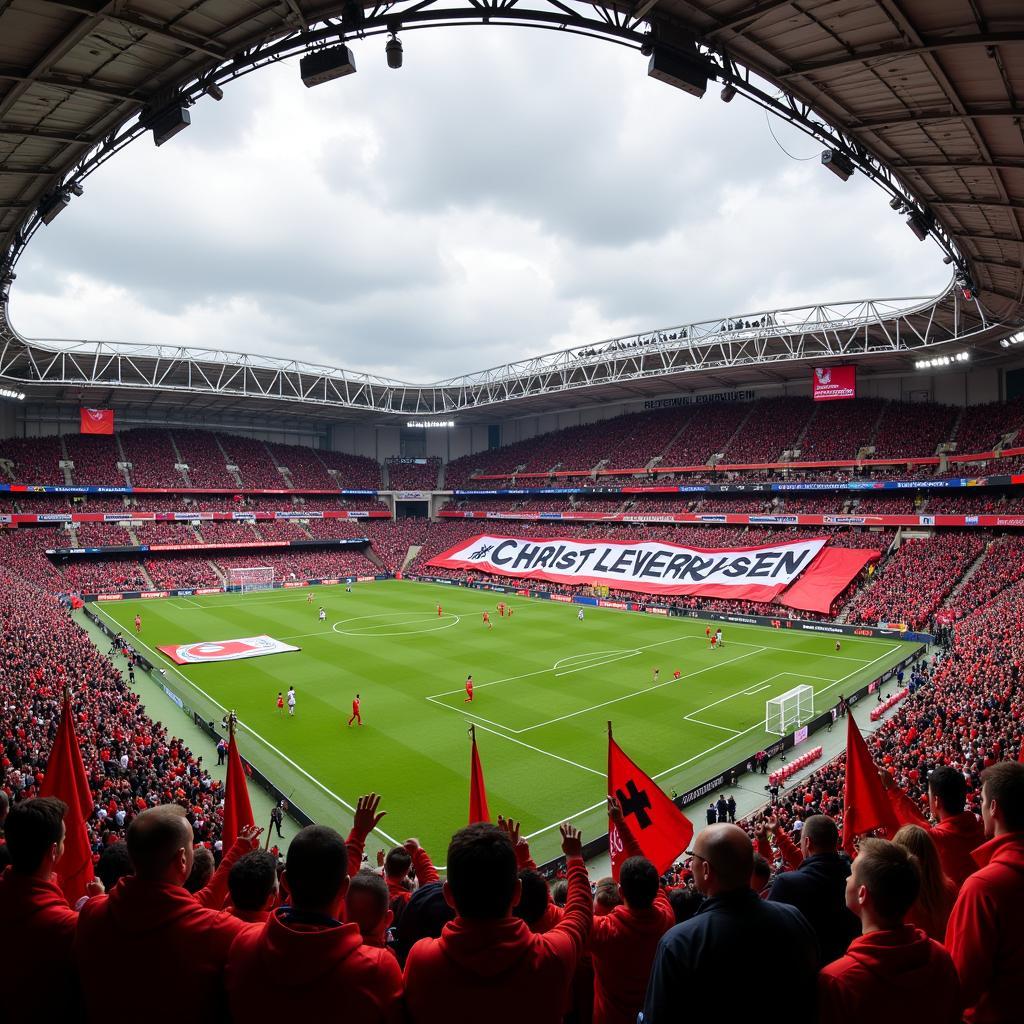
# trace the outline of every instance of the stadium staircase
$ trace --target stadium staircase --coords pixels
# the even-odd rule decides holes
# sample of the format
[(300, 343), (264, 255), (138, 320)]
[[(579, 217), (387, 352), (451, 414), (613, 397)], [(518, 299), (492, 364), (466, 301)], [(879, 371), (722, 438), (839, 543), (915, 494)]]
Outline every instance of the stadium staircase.
[(386, 461), (384, 461), (381, 468), (382, 490), (391, 490), (390, 481), (390, 464)]
[[(174, 436), (173, 431), (168, 430), (168, 435), (172, 449), (174, 453), (175, 461), (175, 465), (185, 465), (185, 461), (182, 457)], [(178, 470), (186, 487), (191, 487), (191, 482), (188, 473), (184, 470)]]
[[(62, 462), (69, 462), (70, 460), (66, 445), (65, 437), (61, 434), (59, 437), (61, 456)], [(65, 485), (74, 485), (71, 469), (64, 465), (62, 471)]]
[(123, 477), (127, 486), (132, 486), (132, 481), (127, 466), (129, 462), (123, 447), (120, 433), (114, 433), (114, 441), (117, 454), (117, 460), (123, 468), (119, 468), (119, 471)]
[(227, 585), (227, 580), (221, 568), (212, 560), (206, 560), (206, 564), (220, 581), (220, 585), (226, 587)]
[(686, 430), (688, 430), (693, 418), (693, 414), (685, 418), (682, 424), (679, 428), (672, 436), (660, 453), (653, 458), (646, 464), (645, 468), (649, 470), (654, 466), (662, 461), (665, 452), (669, 451)]
[(279, 474), (282, 478), (285, 487), (291, 489), (295, 486), (290, 473), (289, 469), (279, 464), (272, 451), (266, 443), (262, 441), (262, 445), (267, 454), (268, 458)]
[[(745, 430), (748, 422), (754, 413), (755, 409), (755, 403), (751, 402), (750, 407), (742, 418), (739, 424), (734, 432), (722, 447), (722, 454), (729, 451), (730, 447)], [(721, 462), (728, 462), (728, 459), (721, 459), (716, 456), (708, 459), (708, 464), (711, 465)]]
[(402, 572), (415, 561), (419, 554), (422, 546), (420, 545), (412, 545), (409, 548), (400, 568)]
[[(981, 553), (971, 564), (940, 607), (942, 609), (955, 607), (960, 594), (970, 580), (976, 573), (992, 549), (1000, 543), (1000, 539), (994, 539), (987, 544)], [(1009, 584), (1016, 581), (1008, 581)]]
[(215, 431), (212, 436), (224, 460), (225, 468), (228, 473), (232, 478), (236, 486), (240, 489), (244, 488), (244, 483), (236, 465), (233, 469), (231, 459), (226, 450), (218, 434)]

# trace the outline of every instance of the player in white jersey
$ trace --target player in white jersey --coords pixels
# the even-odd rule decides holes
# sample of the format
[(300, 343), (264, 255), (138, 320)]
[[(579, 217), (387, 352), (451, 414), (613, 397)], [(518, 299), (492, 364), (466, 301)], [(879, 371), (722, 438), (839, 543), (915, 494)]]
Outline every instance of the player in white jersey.
[(319, 612), (319, 622), (325, 622), (326, 618), (326, 613), (323, 607), (320, 607)]
[(293, 717), (295, 713), (296, 697), (294, 686), (290, 686), (287, 695), (288, 714)]
[(581, 607), (578, 612), (578, 621), (583, 622), (584, 620), (584, 611)]
[(313, 603), (314, 597), (313, 592), (308, 592), (307, 597), (306, 603), (309, 604)]

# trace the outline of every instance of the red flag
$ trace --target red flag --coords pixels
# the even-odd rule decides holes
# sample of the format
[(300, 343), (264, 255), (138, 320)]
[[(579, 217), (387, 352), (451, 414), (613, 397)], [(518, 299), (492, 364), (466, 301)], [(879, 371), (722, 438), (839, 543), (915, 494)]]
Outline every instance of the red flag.
[[(659, 874), (667, 870), (686, 849), (693, 835), (693, 824), (647, 775), (628, 757), (614, 741), (609, 727), (607, 795), (616, 797), (621, 807), (631, 834), (644, 855), (653, 863)], [(621, 863), (627, 858), (617, 828), (609, 822), (609, 840), (613, 877), (617, 879)]]
[(475, 736), (475, 727), (471, 727), (472, 742), (470, 791), (469, 824), (490, 821), (483, 771), (478, 752)]
[(65, 694), (59, 727), (49, 757), (45, 776), (40, 788), (40, 796), (57, 797), (66, 803), (64, 852), (56, 867), (58, 881), (65, 896), (72, 905), (84, 894), (86, 885), (94, 877), (92, 853), (86, 827), (86, 818), (92, 814), (93, 802), (75, 730), (70, 696)]
[(225, 799), (223, 813), (223, 847), (225, 854), (237, 838), (242, 827), (255, 825), (247, 787), (245, 773), (232, 732), (229, 738), (227, 769), (225, 787)]
[(80, 408), (80, 433), (95, 435), (112, 435), (114, 431), (114, 410), (104, 409)]
[(845, 797), (842, 846), (851, 857), (855, 855), (854, 841), (857, 836), (878, 829), (884, 830), (890, 839), (899, 828), (900, 823), (878, 776), (877, 770), (866, 744), (851, 713), (848, 720), (848, 734), (846, 756)]

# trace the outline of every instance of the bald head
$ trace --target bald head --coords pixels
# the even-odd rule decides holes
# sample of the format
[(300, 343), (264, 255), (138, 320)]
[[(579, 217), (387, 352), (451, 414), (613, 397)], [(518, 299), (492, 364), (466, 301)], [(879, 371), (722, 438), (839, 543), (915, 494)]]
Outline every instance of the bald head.
[(134, 872), (138, 878), (149, 881), (165, 881), (180, 885), (188, 878), (193, 862), (193, 832), (184, 809), (178, 805), (168, 804), (145, 810), (133, 820), (127, 832), (126, 841)]
[(694, 845), (694, 874), (700, 891), (710, 896), (749, 888), (753, 864), (753, 849), (749, 836), (739, 826), (721, 823), (709, 826), (701, 831)]

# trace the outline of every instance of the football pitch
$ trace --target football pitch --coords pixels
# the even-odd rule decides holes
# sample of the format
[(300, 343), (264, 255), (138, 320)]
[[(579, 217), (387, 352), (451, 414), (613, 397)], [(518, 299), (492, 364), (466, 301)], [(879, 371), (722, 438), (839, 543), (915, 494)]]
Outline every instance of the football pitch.
[[(122, 629), (152, 662), (166, 671), (166, 683), (206, 718), (218, 721), (228, 707), (239, 713), (239, 750), (316, 820), (348, 831), (351, 807), (362, 792), (380, 791), (387, 814), (370, 846), (382, 847), (416, 835), (440, 865), (452, 832), (467, 821), (470, 751), (467, 726), (475, 723), (491, 813), (519, 818), (538, 862), (558, 854), (558, 822), (572, 817), (590, 840), (607, 828), (603, 807), (609, 719), (618, 742), (668, 792), (687, 790), (770, 742), (764, 731), (765, 701), (802, 684), (814, 687), (816, 713), (875, 677), (918, 646), (886, 639), (845, 636), (837, 653), (834, 636), (723, 623), (723, 648), (710, 650), (703, 620), (644, 615), (587, 606), (578, 622), (579, 605), (408, 581), (356, 583), (351, 594), (336, 586), (92, 605), (109, 626)], [(263, 635), (300, 647), (301, 651), (211, 664), (176, 666), (156, 647)], [(292, 685), (298, 695), (295, 717), (277, 711), (277, 695)], [(361, 694), (363, 727), (347, 726), (355, 693)], [(169, 706), (148, 708), (152, 718), (173, 722)], [(464, 682), (471, 672), (475, 685), (474, 702), (466, 704)], [(515, 613), (502, 619), (494, 609), (502, 599)], [(135, 614), (142, 616), (142, 635), (134, 637)], [(494, 629), (481, 622), (487, 609)]]

